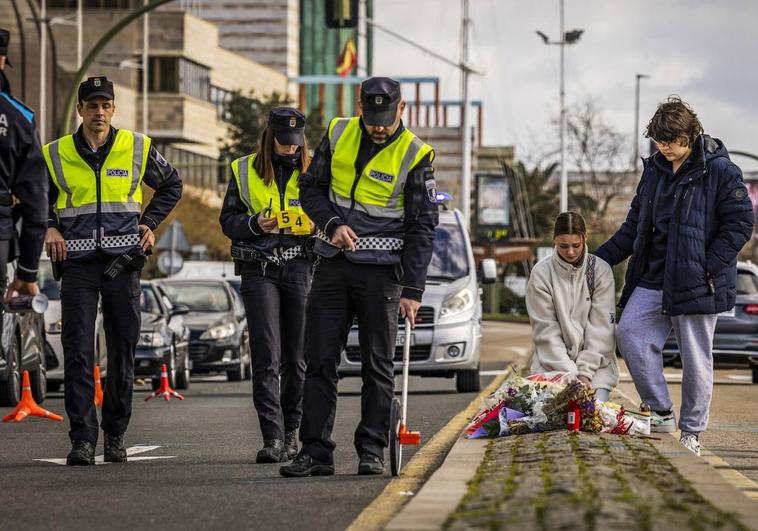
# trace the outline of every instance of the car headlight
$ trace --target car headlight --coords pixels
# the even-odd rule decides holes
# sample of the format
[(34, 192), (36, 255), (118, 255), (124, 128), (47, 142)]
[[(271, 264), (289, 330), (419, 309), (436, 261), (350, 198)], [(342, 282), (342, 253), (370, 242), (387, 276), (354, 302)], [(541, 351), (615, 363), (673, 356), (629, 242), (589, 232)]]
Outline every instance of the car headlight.
[(50, 323), (47, 328), (46, 332), (49, 334), (60, 334), (62, 331), (62, 320), (57, 320), (57, 321)]
[(229, 338), (233, 336), (236, 332), (236, 326), (232, 323), (226, 323), (228, 324), (219, 325), (212, 327), (204, 332), (200, 337), (201, 340), (216, 340)]
[(465, 288), (444, 301), (441, 308), (440, 317), (449, 317), (457, 315), (474, 307), (474, 299), (472, 291), (468, 288)]
[(140, 335), (137, 347), (148, 348), (158, 348), (167, 346), (167, 342), (162, 333), (154, 332), (144, 332), (139, 334)]

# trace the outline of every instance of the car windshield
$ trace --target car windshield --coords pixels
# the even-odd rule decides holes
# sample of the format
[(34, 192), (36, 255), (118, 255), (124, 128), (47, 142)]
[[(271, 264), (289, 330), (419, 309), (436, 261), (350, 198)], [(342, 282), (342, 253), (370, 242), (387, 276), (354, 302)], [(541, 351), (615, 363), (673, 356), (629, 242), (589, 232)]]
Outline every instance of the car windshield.
[(754, 295), (758, 294), (758, 276), (749, 271), (742, 270), (738, 270), (736, 285), (736, 290), (738, 295)]
[(53, 300), (60, 300), (60, 287), (59, 282), (54, 279), (52, 268), (52, 262), (48, 260), (40, 260), (38, 274), (38, 284), (40, 292), (47, 296), (48, 299)]
[(230, 307), (230, 301), (226, 291), (222, 284), (188, 284), (182, 283), (170, 284), (164, 284), (166, 293), (173, 303), (186, 305), (190, 311), (197, 312), (216, 312), (229, 311)]
[(427, 271), (427, 276), (432, 279), (455, 280), (468, 275), (468, 259), (464, 233), (458, 225), (450, 224), (445, 224), (437, 226), (432, 258)]
[(141, 296), (140, 300), (141, 312), (159, 315), (162, 313), (155, 293), (151, 287), (143, 285), (141, 288)]

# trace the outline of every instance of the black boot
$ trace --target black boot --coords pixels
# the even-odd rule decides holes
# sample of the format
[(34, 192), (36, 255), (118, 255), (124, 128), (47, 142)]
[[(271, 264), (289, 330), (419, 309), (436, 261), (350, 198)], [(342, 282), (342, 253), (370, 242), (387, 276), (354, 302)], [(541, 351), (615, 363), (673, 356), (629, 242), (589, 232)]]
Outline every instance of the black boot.
[(285, 477), (327, 476), (334, 476), (334, 467), (333, 462), (319, 461), (307, 454), (300, 452), (290, 464), (285, 465), (280, 468), (280, 474)]
[(106, 433), (104, 435), (104, 461), (112, 463), (121, 463), (127, 461), (127, 457), (123, 434), (117, 435), (110, 435)]
[(282, 460), (292, 460), (297, 456), (298, 452), (297, 434), (297, 430), (294, 430), (285, 432), (284, 451), (284, 457), (287, 458)]
[(280, 439), (264, 440), (264, 447), (258, 451), (256, 458), (256, 463), (278, 463), (283, 460), (284, 452), (284, 442)]
[(79, 466), (94, 465), (95, 463), (94, 455), (95, 451), (95, 446), (91, 442), (84, 440), (74, 440), (72, 443), (72, 451), (67, 455), (66, 464), (72, 466)]
[(384, 473), (384, 466), (383, 461), (380, 457), (368, 452), (364, 452), (360, 454), (358, 472), (359, 475), (380, 475)]

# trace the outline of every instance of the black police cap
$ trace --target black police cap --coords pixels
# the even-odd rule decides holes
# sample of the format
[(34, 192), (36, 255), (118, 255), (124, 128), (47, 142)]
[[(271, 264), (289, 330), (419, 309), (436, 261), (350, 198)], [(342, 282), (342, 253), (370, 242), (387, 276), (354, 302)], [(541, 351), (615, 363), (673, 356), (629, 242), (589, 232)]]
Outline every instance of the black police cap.
[(100, 76), (96, 77), (91, 77), (81, 83), (78, 89), (78, 102), (88, 101), (97, 97), (101, 97), (110, 100), (115, 99), (113, 83), (104, 76)]
[[(7, 55), (11, 36), (10, 31), (0, 27), (0, 56), (8, 56)], [(12, 66), (10, 62), (6, 57), (6, 65)]]
[(282, 145), (292, 145), (303, 146), (306, 119), (304, 114), (296, 109), (288, 107), (278, 107), (271, 109), (268, 118), (268, 124), (271, 128), (277, 141)]
[(394, 123), (398, 106), (401, 100), (401, 95), (400, 84), (396, 80), (386, 77), (373, 77), (364, 81), (361, 85), (360, 97), (362, 106), (362, 114), (364, 122), (368, 125), (375, 126), (388, 126)]

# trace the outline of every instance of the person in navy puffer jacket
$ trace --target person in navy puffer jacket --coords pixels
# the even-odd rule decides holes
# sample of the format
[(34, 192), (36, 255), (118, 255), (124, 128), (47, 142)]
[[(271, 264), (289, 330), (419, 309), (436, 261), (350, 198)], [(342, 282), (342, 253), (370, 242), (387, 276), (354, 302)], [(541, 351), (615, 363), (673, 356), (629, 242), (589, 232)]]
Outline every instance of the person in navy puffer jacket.
[(736, 263), (738, 254), (752, 234), (755, 216), (740, 169), (730, 160), (724, 143), (703, 133), (702, 125), (690, 106), (676, 96), (659, 105), (644, 134), (654, 140), (659, 151), (644, 161), (644, 170), (626, 219), (618, 231), (594, 253), (612, 266), (630, 257), (620, 304), (624, 309), (617, 331), (618, 347), (629, 369), (640, 397), (651, 410), (653, 431), (672, 432), (676, 430), (676, 421), (663, 372), (661, 351), (673, 326), (680, 352), (682, 367), (682, 401), (679, 424), (682, 444), (699, 456), (698, 435), (706, 429), (713, 384), (712, 342), (718, 314), (734, 307), (736, 295)]

